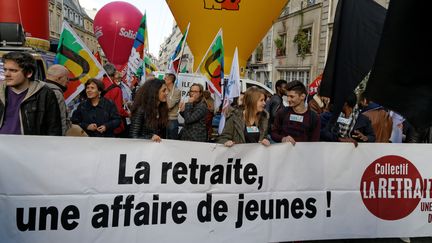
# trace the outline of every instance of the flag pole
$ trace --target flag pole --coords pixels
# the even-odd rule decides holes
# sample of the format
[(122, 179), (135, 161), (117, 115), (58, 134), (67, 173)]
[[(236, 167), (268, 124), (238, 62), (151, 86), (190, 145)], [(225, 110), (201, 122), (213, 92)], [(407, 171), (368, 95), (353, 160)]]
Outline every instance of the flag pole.
[(183, 55), (186, 44), (188, 32), (189, 32), (190, 22), (189, 23), (186, 29), (186, 36), (184, 38), (184, 42), (182, 44), (181, 50), (179, 63), (177, 68), (178, 69), (174, 71), (178, 74), (181, 66)]

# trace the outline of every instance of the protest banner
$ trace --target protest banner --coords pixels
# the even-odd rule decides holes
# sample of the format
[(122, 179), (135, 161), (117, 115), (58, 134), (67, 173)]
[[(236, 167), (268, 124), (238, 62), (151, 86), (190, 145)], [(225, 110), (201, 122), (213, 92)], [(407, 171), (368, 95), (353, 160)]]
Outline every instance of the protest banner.
[(275, 144), (268, 147), (258, 144), (243, 144), (228, 148), (218, 144), (163, 140), (160, 144), (148, 140), (130, 139), (18, 136), (1, 136), (0, 141), (0, 235), (3, 242), (59, 242), (116, 242), (270, 242), (300, 240), (432, 236), (432, 182), (431, 145), (391, 144), (360, 144), (357, 148), (347, 143), (319, 143)]

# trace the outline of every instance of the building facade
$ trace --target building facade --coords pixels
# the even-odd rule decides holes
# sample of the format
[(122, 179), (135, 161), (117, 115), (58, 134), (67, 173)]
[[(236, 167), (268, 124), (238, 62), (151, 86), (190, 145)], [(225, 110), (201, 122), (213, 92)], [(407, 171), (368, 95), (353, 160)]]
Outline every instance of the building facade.
[(89, 49), (89, 50), (93, 52), (102, 50), (99, 46), (96, 38), (94, 34), (93, 25), (93, 21), (87, 14), (79, 4), (78, 0), (63, 0), (63, 12), (64, 20), (66, 20)]
[[(246, 73), (247, 77), (261, 82), (274, 89), (275, 80), (284, 79), (288, 81), (301, 80), (306, 86), (324, 71), (326, 61), (333, 29), (334, 16), (338, 0), (291, 0), (285, 7), (280, 16), (275, 22), (270, 30), (252, 54), (248, 61)], [(390, 0), (374, 0), (378, 3), (387, 8)]]
[(55, 51), (57, 44), (58, 44), (61, 32), (63, 17), (63, 1), (61, 0), (49, 0), (49, 24), (50, 36), (51, 50)]
[(272, 77), (271, 77), (273, 66), (273, 45), (274, 47), (273, 38), (274, 26), (272, 26), (261, 42), (260, 42), (255, 50), (248, 60), (247, 66), (245, 72), (245, 77), (249, 77), (247, 78), (258, 81), (264, 84), (271, 89), (272, 85)]
[[(183, 34), (179, 28), (176, 24), (174, 24), (170, 36), (166, 38), (164, 42), (161, 44), (159, 54), (158, 60), (156, 63), (160, 70), (168, 70), (169, 61), (181, 39)], [(184, 71), (189, 72), (193, 72), (193, 66), (194, 58), (190, 49), (186, 43), (182, 56), (182, 58), (179, 70), (180, 72)]]

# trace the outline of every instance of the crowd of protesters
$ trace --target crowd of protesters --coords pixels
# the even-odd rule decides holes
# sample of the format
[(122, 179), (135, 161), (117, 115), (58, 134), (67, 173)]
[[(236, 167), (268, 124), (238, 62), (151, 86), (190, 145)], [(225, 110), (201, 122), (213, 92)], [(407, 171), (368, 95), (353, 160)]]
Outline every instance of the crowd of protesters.
[[(33, 80), (36, 68), (33, 56), (24, 52), (11, 52), (3, 56), (5, 80), (0, 83), (0, 134), (49, 135), (67, 135), (71, 129), (82, 128), (82, 134), (93, 137), (122, 137), (150, 139), (158, 143), (165, 139), (205, 142), (217, 142), (229, 147), (243, 143), (258, 143), (268, 146), (273, 143), (291, 143), (312, 141), (349, 142), (355, 144), (366, 142), (394, 143), (407, 142), (430, 142), (431, 134), (429, 130), (415, 130), (398, 114), (370, 101), (361, 94), (349, 93), (339, 114), (335, 114), (328, 99), (317, 94), (309, 95), (306, 86), (301, 82), (280, 80), (276, 81), (275, 94), (269, 98), (261, 88), (251, 87), (229, 107), (223, 111), (226, 121), (220, 135), (215, 136), (212, 120), (215, 114), (215, 103), (210, 94), (201, 84), (193, 83), (190, 88), (187, 99), (182, 99), (180, 90), (175, 87), (176, 75), (168, 72), (162, 80), (151, 77), (136, 89), (133, 102), (127, 102), (120, 84), (122, 76), (111, 63), (104, 65), (107, 74), (102, 80), (91, 78), (85, 84), (85, 97), (71, 115), (67, 111), (63, 94), (66, 90), (69, 72), (65, 67), (57, 64), (50, 67), (47, 71), (47, 79), (43, 81)], [(185, 120), (179, 125), (179, 115)]]

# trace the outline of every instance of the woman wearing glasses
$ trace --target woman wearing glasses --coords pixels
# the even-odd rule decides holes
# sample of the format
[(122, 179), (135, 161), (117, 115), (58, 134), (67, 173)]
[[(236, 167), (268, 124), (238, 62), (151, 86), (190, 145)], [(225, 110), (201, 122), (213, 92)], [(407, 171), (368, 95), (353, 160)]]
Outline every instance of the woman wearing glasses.
[(206, 142), (208, 139), (207, 133), (208, 134), (205, 121), (205, 118), (208, 112), (207, 104), (205, 102), (203, 98), (203, 85), (194, 82), (190, 88), (189, 94), (189, 98), (187, 103), (181, 102), (179, 108), (180, 114), (184, 119), (184, 126), (180, 133), (180, 140), (193, 141)]

